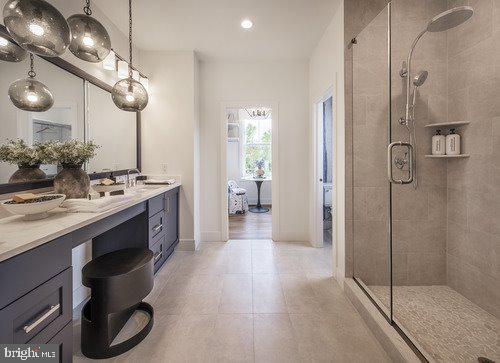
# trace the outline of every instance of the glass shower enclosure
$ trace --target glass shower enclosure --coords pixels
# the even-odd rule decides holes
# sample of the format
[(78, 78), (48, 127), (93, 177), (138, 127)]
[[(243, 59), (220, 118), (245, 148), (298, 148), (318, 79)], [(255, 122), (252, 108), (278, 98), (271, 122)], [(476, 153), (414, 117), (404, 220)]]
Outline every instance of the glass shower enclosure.
[[(477, 361), (481, 359), (499, 360), (498, 335), (500, 310), (499, 271), (500, 229), (498, 219), (500, 212), (500, 68), (500, 9), (493, 10), (493, 1), (393, 0), (357, 37), (352, 49), (352, 206), (353, 276), (386, 318), (410, 343), (423, 361)], [(445, 150), (445, 155), (432, 154), (432, 138), (437, 134), (443, 135), (444, 146), (459, 134), (460, 151)]]

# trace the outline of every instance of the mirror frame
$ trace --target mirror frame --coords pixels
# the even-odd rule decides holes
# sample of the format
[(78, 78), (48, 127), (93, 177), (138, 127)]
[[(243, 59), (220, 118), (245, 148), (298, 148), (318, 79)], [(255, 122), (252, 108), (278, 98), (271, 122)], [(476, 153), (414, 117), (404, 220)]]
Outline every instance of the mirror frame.
[[(59, 57), (47, 57), (41, 56), (39, 57), (78, 77), (110, 93), (111, 93), (113, 87), (81, 69), (73, 64)], [(18, 183), (6, 183), (0, 184), (0, 195), (14, 193), (22, 191), (49, 188), (53, 187), (53, 178), (50, 178), (42, 180)], [(136, 169), (141, 170), (141, 113), (136, 111)], [(91, 180), (107, 178), (114, 176), (119, 176), (126, 175), (129, 169), (123, 169), (121, 170), (117, 170), (88, 174)]]

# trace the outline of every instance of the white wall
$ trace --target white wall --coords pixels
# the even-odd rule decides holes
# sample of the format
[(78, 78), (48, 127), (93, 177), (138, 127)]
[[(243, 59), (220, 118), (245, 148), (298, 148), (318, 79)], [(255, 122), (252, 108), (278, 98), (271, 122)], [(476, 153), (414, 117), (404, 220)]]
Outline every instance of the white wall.
[[(142, 68), (151, 75), (149, 85), (149, 104), (142, 114), (142, 164), (143, 172), (147, 174), (161, 174), (180, 175), (182, 179), (182, 185), (180, 197), (180, 241), (186, 248), (193, 247), (195, 239), (195, 188), (196, 184), (195, 175), (196, 168), (195, 151), (197, 147), (197, 92), (196, 69), (198, 64), (194, 52), (190, 51), (140, 51), (140, 63)], [(163, 164), (167, 165), (167, 170), (163, 170)]]
[(201, 220), (202, 240), (220, 240), (221, 232), (221, 205), (220, 186), (223, 181), (220, 180), (220, 123), (224, 121), (221, 114), (221, 103), (226, 102), (277, 102), (279, 109), (279, 153), (280, 205), (273, 208), (279, 208), (280, 217), (278, 234), (281, 241), (309, 241), (308, 226), (309, 217), (307, 192), (309, 185), (307, 174), (309, 169), (308, 126), (308, 61), (252, 62), (237, 62), (209, 61), (200, 63), (201, 181), (201, 207), (202, 213)]
[[(344, 141), (345, 135), (344, 121), (345, 117), (344, 94), (344, 26), (343, 1), (340, 0), (332, 20), (311, 56), (309, 64), (309, 103), (310, 125), (310, 140), (313, 141), (314, 119), (314, 104), (321, 99), (330, 87), (333, 91), (334, 123), (334, 167), (335, 173), (333, 177), (334, 183), (334, 210), (336, 221), (334, 226), (336, 238), (334, 245), (334, 262), (336, 276), (344, 276), (345, 242), (345, 216), (344, 212), (345, 204), (345, 145)], [(309, 234), (312, 241), (314, 238), (314, 227), (315, 223), (314, 204), (310, 203), (310, 227)], [(311, 141), (310, 146), (310, 175), (313, 176), (314, 168), (313, 145)], [(309, 192), (311, 201), (315, 201), (314, 186), (311, 181)]]

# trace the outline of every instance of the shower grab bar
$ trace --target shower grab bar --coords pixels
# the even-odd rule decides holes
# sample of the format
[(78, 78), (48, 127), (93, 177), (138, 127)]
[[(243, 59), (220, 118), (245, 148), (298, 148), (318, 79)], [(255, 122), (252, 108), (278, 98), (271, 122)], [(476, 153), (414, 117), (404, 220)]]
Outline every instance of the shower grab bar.
[[(409, 184), (413, 182), (414, 178), (413, 157), (414, 149), (412, 144), (400, 141), (396, 142), (393, 142), (388, 145), (387, 150), (387, 166), (388, 178), (391, 183), (403, 185), (404, 184)], [(408, 179), (401, 179), (395, 180), (393, 177), (393, 170), (392, 151), (395, 146), (400, 146), (408, 148), (409, 162), (408, 161), (409, 169), (409, 175)]]

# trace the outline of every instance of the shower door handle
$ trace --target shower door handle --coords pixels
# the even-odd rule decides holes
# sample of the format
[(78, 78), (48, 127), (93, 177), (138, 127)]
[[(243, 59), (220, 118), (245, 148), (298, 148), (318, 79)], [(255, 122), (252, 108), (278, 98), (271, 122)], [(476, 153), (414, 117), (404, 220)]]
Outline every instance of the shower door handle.
[[(388, 178), (391, 183), (403, 185), (401, 184), (409, 184), (413, 182), (414, 176), (414, 166), (413, 159), (414, 149), (412, 144), (404, 142), (399, 141), (397, 142), (393, 142), (388, 145), (387, 150), (387, 168)], [(395, 146), (399, 146), (406, 147), (408, 150), (409, 159), (408, 163), (409, 167), (409, 175), (407, 179), (399, 179), (395, 180), (393, 177), (393, 168), (392, 151)]]

